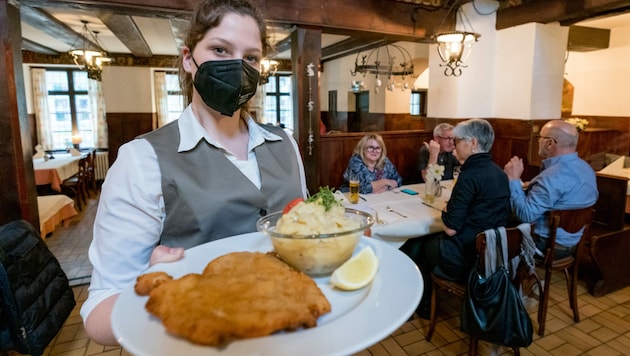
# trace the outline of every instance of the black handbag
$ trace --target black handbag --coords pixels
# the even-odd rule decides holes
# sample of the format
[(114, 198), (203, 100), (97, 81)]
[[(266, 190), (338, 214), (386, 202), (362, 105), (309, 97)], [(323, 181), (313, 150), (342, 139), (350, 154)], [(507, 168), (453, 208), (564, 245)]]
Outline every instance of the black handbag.
[(478, 261), (471, 271), (469, 277), (463, 304), (462, 304), (460, 329), (465, 333), (480, 340), (509, 347), (527, 347), (532, 343), (533, 329), (531, 320), (522, 302), (520, 294), (511, 282), (509, 273), (503, 262), (500, 238), (497, 238), (497, 254), (499, 263), (494, 273), (485, 279), (479, 272), (481, 268)]

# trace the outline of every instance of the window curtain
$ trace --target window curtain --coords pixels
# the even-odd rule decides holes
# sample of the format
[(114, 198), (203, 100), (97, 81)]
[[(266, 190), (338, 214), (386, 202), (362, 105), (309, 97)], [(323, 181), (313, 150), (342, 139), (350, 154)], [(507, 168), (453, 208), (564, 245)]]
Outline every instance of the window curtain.
[(157, 119), (153, 126), (153, 129), (159, 128), (169, 122), (168, 101), (168, 93), (166, 79), (166, 73), (164, 72), (157, 71), (154, 73), (155, 91), (156, 105), (157, 115)]
[(102, 83), (99, 81), (88, 79), (88, 92), (90, 112), (90, 116), (92, 119), (92, 123), (93, 131), (92, 129), (94, 144), (95, 148), (108, 148), (108, 131), (106, 117), (106, 112), (105, 101), (102, 89)]
[(32, 68), (31, 72), (33, 95), (33, 102), (36, 118), (36, 125), (38, 140), (39, 140), (38, 144), (41, 145), (44, 150), (49, 150), (53, 149), (53, 144), (52, 129), (48, 107), (48, 100), (46, 80), (46, 70), (42, 68)]

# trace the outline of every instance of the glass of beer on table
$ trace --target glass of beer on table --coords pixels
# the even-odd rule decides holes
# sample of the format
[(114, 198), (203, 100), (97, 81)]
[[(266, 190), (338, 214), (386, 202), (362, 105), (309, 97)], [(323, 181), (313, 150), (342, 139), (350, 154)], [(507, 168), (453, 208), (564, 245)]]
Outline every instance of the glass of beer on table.
[(351, 176), (349, 181), (350, 195), (349, 199), (352, 204), (358, 204), (359, 202), (359, 181), (358, 177), (354, 176)]

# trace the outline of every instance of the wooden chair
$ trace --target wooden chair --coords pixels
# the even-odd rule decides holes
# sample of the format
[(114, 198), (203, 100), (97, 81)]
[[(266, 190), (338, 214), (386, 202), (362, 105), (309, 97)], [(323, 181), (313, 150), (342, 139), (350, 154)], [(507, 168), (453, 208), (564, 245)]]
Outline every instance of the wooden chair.
[(96, 174), (95, 166), (96, 154), (96, 150), (92, 149), (87, 156), (87, 180), (86, 184), (87, 186), (87, 190), (90, 196), (92, 190), (96, 196), (97, 193)]
[[(590, 226), (593, 219), (594, 213), (593, 207), (586, 208), (571, 210), (556, 210), (550, 212), (549, 223), (549, 237), (543, 261), (537, 264), (545, 270), (544, 285), (538, 281), (540, 296), (538, 315), (539, 330), (538, 335), (544, 336), (546, 320), (546, 316), (549, 302), (549, 291), (551, 284), (551, 275), (553, 270), (563, 270), (566, 280), (570, 306), (573, 312), (573, 317), (575, 322), (580, 322), (577, 300), (577, 293), (578, 271), (580, 252), (586, 237), (589, 233)], [(570, 233), (575, 233), (583, 229), (582, 235), (573, 254), (567, 257), (554, 260), (554, 250), (556, 243), (556, 234), (558, 227)]]
[[(436, 320), (436, 316), (437, 294), (438, 290), (449, 292), (463, 300), (466, 289), (466, 285), (444, 279), (439, 277), (433, 273), (431, 274), (432, 286), (430, 317), (430, 323), (428, 332), (426, 337), (427, 341), (431, 340), (435, 328)], [(506, 229), (508, 245), (508, 259), (510, 260), (521, 253), (521, 246), (523, 239), (521, 231), (516, 227)], [(486, 236), (485, 232), (480, 232), (476, 238), (476, 250), (479, 257), (479, 262), (483, 267), (486, 248)], [(471, 337), (469, 345), (469, 355), (477, 355), (478, 339)], [(517, 277), (513, 281), (517, 286), (522, 284), (524, 274), (518, 273)], [(518, 348), (513, 349), (515, 355), (519, 355), (520, 353)]]
[(87, 166), (88, 158), (85, 156), (79, 159), (78, 168), (78, 172), (71, 177), (63, 181), (61, 185), (62, 191), (65, 194), (69, 195), (74, 198), (77, 207), (81, 212), (82, 208), (82, 203), (87, 206), (88, 193), (87, 180), (88, 179)]

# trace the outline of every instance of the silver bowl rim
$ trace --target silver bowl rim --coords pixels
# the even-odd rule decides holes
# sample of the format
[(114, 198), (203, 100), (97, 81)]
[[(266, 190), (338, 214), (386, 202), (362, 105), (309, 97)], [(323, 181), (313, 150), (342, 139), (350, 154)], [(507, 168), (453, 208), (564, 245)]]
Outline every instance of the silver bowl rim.
[(276, 238), (301, 239), (319, 239), (343, 236), (364, 231), (371, 227), (374, 223), (374, 217), (368, 213), (360, 210), (349, 208), (345, 208), (345, 213), (365, 218), (365, 223), (356, 229), (338, 232), (323, 234), (297, 235), (289, 234), (283, 234), (270, 230), (269, 222), (268, 220), (274, 217), (278, 216), (278, 220), (282, 214), (282, 211), (276, 211), (260, 218), (256, 224), (257, 230), (271, 237)]

